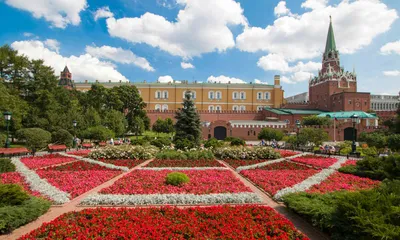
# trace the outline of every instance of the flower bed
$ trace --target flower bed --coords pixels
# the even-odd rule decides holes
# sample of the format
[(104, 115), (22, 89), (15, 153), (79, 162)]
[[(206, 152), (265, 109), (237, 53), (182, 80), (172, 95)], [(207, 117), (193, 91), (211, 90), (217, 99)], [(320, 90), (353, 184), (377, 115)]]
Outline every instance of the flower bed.
[(327, 168), (338, 161), (338, 159), (334, 158), (325, 157), (321, 156), (311, 155), (305, 155), (307, 156), (298, 157), (291, 159), (292, 161), (309, 165), (323, 168)]
[(231, 166), (235, 169), (241, 166), (247, 166), (256, 164), (261, 163), (267, 161), (265, 160), (230, 160), (228, 159), (223, 161), (225, 162)]
[(155, 208), (107, 208), (85, 209), (79, 212), (73, 212), (67, 213), (48, 223), (44, 224), (39, 228), (24, 236), (20, 239), (40, 239), (50, 237), (56, 239), (171, 239), (249, 239), (253, 238), (268, 239), (306, 240), (308, 238), (296, 230), (292, 223), (269, 207), (265, 206), (215, 206), (211, 207), (201, 207), (180, 209), (171, 207)]
[(48, 154), (50, 155), (46, 155), (34, 157), (27, 157), (21, 158), (21, 162), (25, 164), (28, 168), (32, 169), (36, 169), (50, 166), (75, 161), (76, 159), (69, 157), (65, 157), (58, 154)]
[(347, 160), (346, 162), (341, 165), (341, 167), (350, 166), (356, 166), (357, 160)]
[(99, 170), (118, 171), (120, 170), (116, 169), (111, 169), (97, 164), (93, 164), (88, 162), (82, 161), (77, 161), (68, 164), (62, 165), (46, 168), (46, 170), (51, 171), (80, 171)]
[(157, 159), (152, 161), (144, 167), (224, 167), (224, 165), (220, 164), (218, 161), (214, 160), (159, 160)]
[(157, 147), (151, 146), (136, 146), (126, 145), (122, 145), (120, 146), (109, 146), (99, 149), (94, 150), (90, 152), (89, 157), (95, 159), (135, 159), (140, 160), (138, 159), (143, 159), (147, 160), (153, 158), (155, 155), (159, 150)]
[(0, 174), (0, 183), (5, 184), (17, 184), (19, 185), (26, 191), (31, 195), (39, 197), (43, 197), (40, 193), (36, 191), (32, 191), (29, 186), (26, 182), (24, 178), (17, 172), (7, 172), (9, 173), (4, 173)]
[(372, 180), (368, 178), (364, 178), (356, 176), (350, 174), (346, 174), (337, 172), (328, 177), (326, 180), (317, 185), (315, 185), (306, 192), (313, 193), (325, 193), (342, 190), (353, 191), (359, 190), (368, 189), (375, 187), (379, 185), (380, 181)]
[(280, 154), (270, 147), (251, 147), (253, 148), (245, 147), (224, 147), (222, 148), (218, 148), (214, 150), (214, 153), (217, 158), (223, 160), (231, 159), (238, 160), (249, 160), (270, 159), (276, 159), (280, 158)]
[(168, 173), (173, 172), (169, 170), (154, 171), (152, 170), (134, 170), (129, 174), (120, 179), (111, 186), (100, 191), (103, 194), (185, 194), (200, 194), (223, 193), (228, 193), (251, 192), (250, 188), (247, 187), (228, 170), (193, 170), (179, 171), (185, 174), (190, 178), (190, 182), (185, 184), (182, 186), (174, 186), (165, 184), (165, 179)]
[(67, 152), (67, 154), (78, 156), (87, 157), (92, 150), (88, 149), (84, 149), (86, 150), (82, 150)]
[(284, 158), (289, 157), (300, 154), (300, 152), (297, 152), (288, 150), (276, 149), (275, 151), (279, 153), (283, 159)]
[(269, 170), (308, 170), (313, 168), (307, 166), (288, 161), (281, 161), (283, 162), (279, 162), (267, 165), (258, 168), (256, 169)]
[(125, 159), (118, 159), (114, 160), (108, 159), (97, 159), (97, 161), (98, 161), (110, 164), (117, 166), (124, 166), (129, 168), (130, 169), (148, 160), (143, 160)]
[(293, 186), (296, 184), (301, 182), (319, 172), (319, 171), (314, 169), (302, 170), (269, 170), (257, 169), (255, 170), (247, 170), (241, 171), (241, 174), (248, 178), (257, 185), (264, 190), (270, 194), (274, 195), (280, 190), (289, 187)]
[(120, 171), (106, 170), (108, 171), (100, 170), (71, 171), (57, 171), (51, 170), (45, 169), (47, 170), (37, 170), (37, 174), (42, 178), (46, 179), (49, 183), (61, 190), (69, 193), (74, 198), (113, 178), (121, 173)]

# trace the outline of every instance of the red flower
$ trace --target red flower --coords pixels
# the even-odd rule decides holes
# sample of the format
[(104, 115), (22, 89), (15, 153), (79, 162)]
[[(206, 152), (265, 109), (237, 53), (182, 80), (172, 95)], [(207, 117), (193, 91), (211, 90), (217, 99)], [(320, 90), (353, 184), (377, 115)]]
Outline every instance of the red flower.
[(225, 167), (217, 161), (215, 160), (158, 160), (156, 159), (151, 162), (144, 167)]
[(28, 168), (35, 169), (41, 168), (54, 165), (65, 163), (69, 162), (76, 161), (76, 159), (69, 157), (65, 157), (58, 154), (51, 154), (42, 156), (34, 157), (27, 157), (21, 158), (21, 162), (25, 164)]
[(307, 156), (303, 156), (291, 159), (292, 161), (318, 167), (327, 168), (338, 161), (338, 159), (334, 158), (325, 157), (312, 155), (305, 155)]

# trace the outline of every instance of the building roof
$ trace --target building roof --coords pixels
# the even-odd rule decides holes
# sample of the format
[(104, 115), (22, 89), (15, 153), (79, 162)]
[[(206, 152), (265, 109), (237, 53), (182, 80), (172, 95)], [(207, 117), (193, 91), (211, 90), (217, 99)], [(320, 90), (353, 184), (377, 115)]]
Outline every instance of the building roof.
[(326, 43), (325, 54), (329, 54), (328, 53), (333, 51), (337, 51), (336, 46), (334, 34), (332, 23), (332, 19), (330, 16), (330, 23), (328, 33), (327, 39)]
[(232, 127), (246, 126), (257, 127), (278, 126), (286, 126), (287, 124), (286, 122), (282, 121), (266, 121), (248, 120), (232, 120), (228, 122), (230, 123)]
[(287, 109), (269, 108), (265, 108), (265, 110), (272, 112), (276, 114), (283, 115), (294, 115), (298, 114), (311, 115), (317, 115), (322, 113), (325, 111), (316, 110), (312, 110), (294, 109)]
[(361, 111), (343, 111), (341, 112), (332, 112), (322, 113), (317, 116), (320, 117), (325, 117), (341, 119), (348, 119), (352, 117), (350, 116), (357, 115), (358, 117), (359, 118), (377, 118), (377, 116), (372, 114)]
[(65, 73), (70, 73), (70, 72), (67, 66), (66, 65), (63, 71)]

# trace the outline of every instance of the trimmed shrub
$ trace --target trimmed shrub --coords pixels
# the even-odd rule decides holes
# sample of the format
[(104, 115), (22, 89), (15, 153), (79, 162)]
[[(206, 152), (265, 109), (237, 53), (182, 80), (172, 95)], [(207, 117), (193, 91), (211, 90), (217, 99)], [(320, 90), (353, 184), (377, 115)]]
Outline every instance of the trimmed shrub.
[(234, 137), (227, 137), (222, 141), (229, 142), (230, 142), (236, 138)]
[(12, 163), (10, 159), (2, 158), (0, 158), (0, 173), (13, 172), (14, 172), (16, 168), (15, 167), (13, 163)]
[(131, 139), (131, 145), (142, 146), (147, 145), (148, 143), (148, 141), (146, 139), (142, 138), (143, 139), (139, 139), (133, 138), (135, 139)]
[(245, 146), (246, 144), (247, 143), (243, 140), (239, 138), (236, 138), (232, 139), (232, 140), (230, 144), (232, 146)]
[(115, 135), (113, 131), (105, 127), (101, 126), (94, 126), (96, 127), (91, 127), (84, 131), (82, 134), (84, 137), (84, 138), (94, 140), (102, 141), (106, 141), (106, 140), (114, 137)]
[(9, 206), (19, 205), (30, 198), (29, 194), (23, 190), (23, 189), (20, 185), (14, 184), (0, 184), (0, 207)]
[(263, 139), (267, 141), (271, 141), (275, 139), (276, 141), (280, 141), (284, 137), (284, 133), (280, 130), (268, 128), (263, 128), (258, 135), (258, 139), (261, 140)]
[(46, 148), (46, 146), (50, 143), (51, 139), (51, 133), (42, 129), (38, 128), (24, 128), (26, 129), (17, 130), (16, 135), (19, 140), (26, 141), (26, 145), (28, 149), (35, 151)]
[(175, 147), (176, 149), (185, 150), (195, 148), (197, 148), (197, 144), (193, 141), (191, 141), (187, 139), (179, 139), (175, 141)]
[(205, 148), (218, 148), (223, 146), (224, 144), (223, 142), (218, 140), (215, 138), (211, 138), (205, 142), (204, 145)]
[(186, 154), (182, 151), (168, 150), (163, 150), (156, 154), (156, 159), (167, 160), (186, 160), (187, 158)]
[(155, 139), (150, 142), (150, 144), (159, 148), (162, 149), (162, 148), (170, 146), (172, 142), (170, 139), (166, 138), (157, 138), (159, 139)]
[(50, 202), (41, 198), (32, 197), (21, 204), (22, 205), (0, 207), (0, 234), (8, 233), (15, 229), (32, 221), (36, 219), (40, 216), (47, 212), (51, 205)]
[(73, 142), (73, 137), (68, 131), (63, 129), (56, 130), (58, 131), (53, 132), (51, 137), (52, 139), (52, 143), (57, 144), (63, 144), (67, 146), (67, 147), (71, 147)]
[(189, 182), (190, 180), (188, 176), (186, 174), (178, 172), (171, 172), (173, 173), (168, 173), (166, 177), (166, 184), (172, 185), (175, 186), (180, 186), (184, 184)]

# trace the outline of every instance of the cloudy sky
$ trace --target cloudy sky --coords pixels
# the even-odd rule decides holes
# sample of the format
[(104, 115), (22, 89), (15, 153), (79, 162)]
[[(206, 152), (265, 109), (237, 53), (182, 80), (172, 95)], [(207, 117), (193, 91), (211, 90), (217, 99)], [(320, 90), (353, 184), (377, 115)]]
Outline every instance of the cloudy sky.
[(273, 75), (281, 75), (286, 96), (308, 91), (308, 78), (316, 74), (321, 65), (321, 54), (324, 50), (330, 15), (332, 16), (337, 46), (341, 54), (341, 63), (349, 72), (355, 67), (358, 76), (358, 90), (365, 92), (395, 94), (400, 91), (400, 0), (394, 0), (199, 0), (18, 0), (0, 0), (0, 12), (1, 26), (0, 43), (9, 45), (32, 59), (43, 59), (59, 73), (67, 64), (76, 80), (122, 81), (140, 82), (144, 80), (151, 81), (192, 80), (203, 81), (273, 83)]

